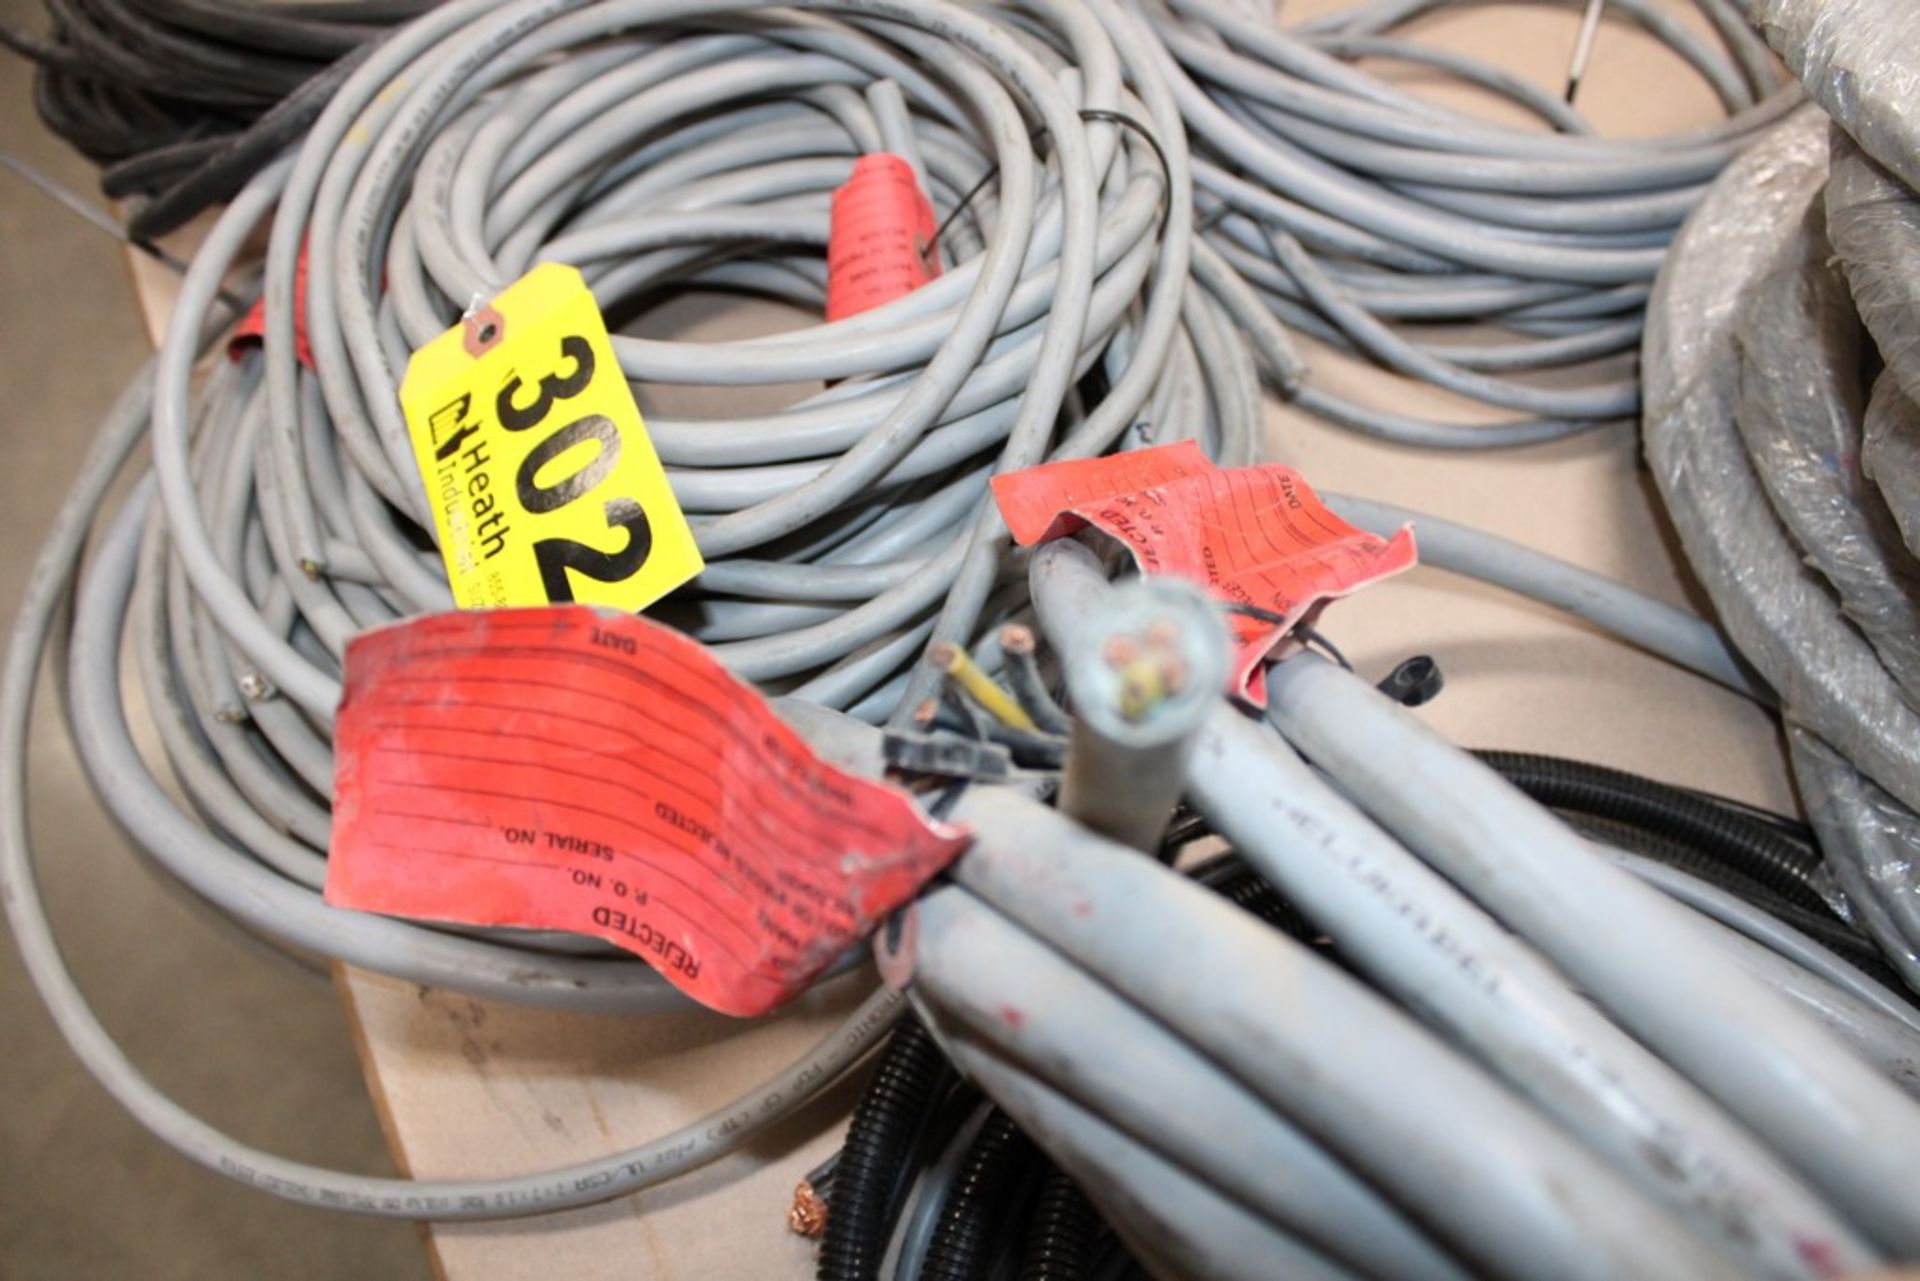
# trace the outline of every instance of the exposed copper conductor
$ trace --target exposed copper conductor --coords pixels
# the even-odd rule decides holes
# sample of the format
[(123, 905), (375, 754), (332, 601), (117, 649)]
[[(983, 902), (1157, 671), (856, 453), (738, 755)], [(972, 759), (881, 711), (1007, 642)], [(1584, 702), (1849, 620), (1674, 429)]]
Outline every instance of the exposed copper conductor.
[(817, 1239), (823, 1236), (827, 1224), (828, 1203), (817, 1194), (810, 1181), (802, 1180), (796, 1187), (787, 1218), (788, 1227), (792, 1232), (810, 1239)]
[(1028, 655), (1035, 653), (1037, 649), (1037, 641), (1032, 629), (1020, 624), (1010, 623), (1002, 626), (998, 634), (999, 642), (1003, 650), (1013, 653)]

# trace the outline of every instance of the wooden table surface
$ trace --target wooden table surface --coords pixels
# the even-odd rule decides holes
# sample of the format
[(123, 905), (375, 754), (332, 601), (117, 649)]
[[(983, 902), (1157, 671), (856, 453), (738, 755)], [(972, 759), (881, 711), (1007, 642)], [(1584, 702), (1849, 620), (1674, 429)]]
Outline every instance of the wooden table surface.
[[(335, 970), (372, 1095), (400, 1168), (420, 1178), (501, 1175), (563, 1164), (645, 1141), (696, 1117), (785, 1064), (850, 1008), (870, 979), (853, 977), (765, 1022), (746, 1024), (702, 1013), (643, 1019), (561, 1015), (469, 999), (342, 967)], [(1448, 679), (1445, 693), (1421, 714), (1464, 745), (1563, 753), (1786, 810), (1794, 807), (1781, 742), (1770, 718), (1753, 705), (1538, 606), (1436, 571), (1421, 569), (1334, 606), (1322, 626), (1364, 673), (1381, 673), (1414, 652), (1434, 655)], [(526, 1221), (432, 1227), (422, 1232), (439, 1274), (457, 1281), (551, 1278), (658, 1281), (737, 1277), (771, 1281), (812, 1275), (813, 1248), (784, 1227), (794, 1183), (837, 1144), (854, 1091), (844, 1084), (743, 1151), (676, 1183), (599, 1207)], [(1270, 403), (1269, 456), (1298, 467), (1315, 486), (1388, 500), (1492, 530), (1670, 599), (1700, 609), (1628, 427), (1607, 428), (1568, 442), (1505, 454), (1442, 455), (1375, 445)], [(1713, 98), (1673, 57), (1621, 26), (1604, 27), (1580, 102), (1606, 133), (1647, 134), (1715, 118)], [(1574, 11), (1513, 4), (1422, 21), (1422, 37), (1485, 54), (1496, 32), (1502, 64), (1557, 88), (1576, 27)], [(1306, 346), (1318, 379), (1386, 406), (1476, 417), (1473, 409)], [(134, 267), (151, 324), (161, 326), (172, 289), (163, 269), (139, 260)], [(690, 336), (715, 336), (779, 322), (753, 311), (702, 313)], [(1340, 7), (1340, 0), (1292, 0), (1289, 20)], [(662, 389), (677, 412), (699, 407), (698, 395)], [(1691, 4), (1667, 0), (1676, 15), (1699, 28)]]

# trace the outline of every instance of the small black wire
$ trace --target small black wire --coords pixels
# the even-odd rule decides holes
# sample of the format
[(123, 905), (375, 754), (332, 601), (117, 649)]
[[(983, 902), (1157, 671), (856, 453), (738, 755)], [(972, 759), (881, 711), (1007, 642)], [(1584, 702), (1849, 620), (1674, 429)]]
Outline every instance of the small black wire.
[[(10, 172), (51, 199), (59, 206), (85, 223), (161, 264), (183, 278), (189, 265), (148, 239), (131, 234), (105, 213), (49, 175), (4, 149), (0, 149), (0, 168)], [(245, 313), (249, 304), (222, 286), (217, 295), (237, 315)]]
[(813, 1187), (816, 1192), (824, 1195), (830, 1186), (841, 1156), (841, 1152), (837, 1149), (804, 1176), (804, 1180)]
[(1123, 113), (1101, 109), (1087, 109), (1079, 112), (1081, 119), (1088, 121), (1102, 121), (1118, 125), (1137, 134), (1147, 145), (1154, 154), (1163, 177), (1163, 184), (1170, 187), (1171, 181), (1171, 168), (1170, 161), (1160, 141), (1146, 125), (1134, 118)]
[(998, 175), (997, 161), (965, 192), (936, 230), (934, 240), (936, 244), (940, 243), (959, 215), (964, 212), (973, 199), (991, 183)]
[(941, 699), (942, 705), (952, 711), (965, 727), (968, 734), (973, 740), (983, 742), (989, 740), (988, 723), (988, 714), (974, 704), (957, 685), (950, 681), (944, 681)]
[[(1315, 628), (1303, 621), (1291, 626), (1290, 633), (1303, 643), (1322, 650), (1340, 666), (1349, 671), (1355, 670), (1337, 646)], [(1243, 602), (1231, 602), (1222, 604), (1226, 612), (1249, 617), (1278, 626), (1286, 626), (1288, 617), (1277, 612)]]
[[(1163, 186), (1170, 187), (1171, 179), (1170, 162), (1161, 143), (1148, 127), (1141, 122), (1123, 113), (1101, 109), (1085, 109), (1078, 113), (1082, 121), (1098, 121), (1116, 124), (1139, 135), (1153, 152), (1163, 176)], [(941, 242), (959, 216), (984, 189), (998, 177), (999, 168), (996, 161), (962, 196), (935, 231), (933, 238), (936, 244)], [(1033, 132), (1029, 137), (1036, 140), (1045, 132), (1041, 129)], [(1163, 200), (1161, 214), (1162, 221), (1166, 215), (1166, 204)]]
[(1350, 672), (1354, 670), (1351, 664), (1340, 650), (1326, 637), (1308, 624), (1300, 623), (1293, 628), (1293, 633), (1304, 642), (1322, 650), (1341, 667)]
[(1245, 602), (1220, 602), (1222, 608), (1229, 613), (1248, 617), (1277, 626), (1285, 626), (1288, 621), (1286, 615)]

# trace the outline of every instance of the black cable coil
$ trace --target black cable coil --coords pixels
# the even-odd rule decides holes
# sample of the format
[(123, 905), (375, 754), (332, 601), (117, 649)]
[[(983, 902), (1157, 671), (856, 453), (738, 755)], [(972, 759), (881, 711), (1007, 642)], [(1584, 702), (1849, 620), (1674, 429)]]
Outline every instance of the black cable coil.
[(1018, 1281), (1082, 1281), (1090, 1272), (1094, 1245), (1103, 1227), (1099, 1215), (1075, 1180), (1055, 1167), (1044, 1176), (1027, 1229)]
[(997, 1107), (989, 1112), (966, 1154), (957, 1177), (945, 1201), (920, 1274), (921, 1281), (986, 1281), (1001, 1247), (1007, 1219), (1014, 1208), (1019, 1190), (1039, 1159), (1037, 1148), (1020, 1130), (1011, 1117)]
[(344, 0), (288, 6), (232, 0), (45, 0), (50, 32), (45, 38), (0, 25), (0, 45), (36, 63), (35, 108), (46, 126), (103, 169), (102, 189), (111, 198), (140, 200), (127, 223), (136, 242), (163, 235), (237, 192), (256, 171), (304, 134), (358, 58), (392, 27), (430, 9), (436, 0)]
[(1820, 855), (1806, 843), (1789, 837), (1776, 824), (1753, 817), (1729, 803), (1621, 771), (1557, 757), (1499, 751), (1483, 751), (1475, 754), (1542, 805), (1611, 820), (1668, 837), (1693, 848), (1715, 852), (1749, 876), (1793, 902), (1818, 911), (1826, 907), (1819, 888)]
[[(1478, 756), (1525, 792), (1595, 839), (1670, 866), (1734, 894), (1810, 937), (1897, 992), (1904, 990), (1876, 947), (1820, 895), (1821, 859), (1804, 827), (1790, 817), (1573, 759), (1486, 750)], [(1022, 1281), (1083, 1281), (1100, 1270), (1097, 1254), (1116, 1245), (1094, 1206), (1065, 1173), (1052, 1167), (1006, 1114), (994, 1107), (969, 1146), (943, 1205), (919, 1275), (923, 1281), (979, 1281), (1012, 1274)], [(836, 1175), (832, 1210), (818, 1274), (824, 1281), (871, 1281), (877, 1276), (920, 1161), (930, 1157), (921, 1136), (944, 1095), (947, 1067), (929, 1033), (915, 1021), (897, 1031), (854, 1117)], [(1338, 946), (1231, 848), (1207, 855), (1184, 870), (1198, 882), (1285, 933), (1324, 949), (1338, 962)], [(1183, 807), (1173, 816), (1157, 853), (1171, 864), (1192, 844), (1215, 835), (1206, 820)], [(1122, 1256), (1108, 1260), (1122, 1269), (1133, 1266)]]
[(895, 1030), (852, 1117), (845, 1143), (835, 1167), (833, 1196), (816, 1272), (821, 1281), (877, 1281), (890, 1232), (921, 1131), (951, 1072), (948, 1063), (928, 1030), (911, 1015)]

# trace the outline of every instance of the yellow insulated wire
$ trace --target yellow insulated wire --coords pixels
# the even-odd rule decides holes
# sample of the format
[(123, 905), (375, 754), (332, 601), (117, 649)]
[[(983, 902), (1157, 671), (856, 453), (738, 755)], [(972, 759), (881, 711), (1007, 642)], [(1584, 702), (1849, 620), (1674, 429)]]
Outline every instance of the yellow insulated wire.
[(1010, 727), (1029, 732), (1038, 732), (1038, 727), (1016, 698), (977, 665), (966, 651), (959, 646), (939, 642), (928, 649), (928, 659), (993, 717)]

